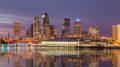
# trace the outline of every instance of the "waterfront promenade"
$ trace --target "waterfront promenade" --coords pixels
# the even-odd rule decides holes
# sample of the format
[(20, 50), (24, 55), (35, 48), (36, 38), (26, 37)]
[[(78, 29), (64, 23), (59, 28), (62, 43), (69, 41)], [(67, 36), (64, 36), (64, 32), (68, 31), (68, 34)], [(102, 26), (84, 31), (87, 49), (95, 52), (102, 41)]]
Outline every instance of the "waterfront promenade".
[(62, 44), (57, 43), (59, 44), (49, 44), (51, 43), (47, 44), (41, 44), (43, 43), (39, 44), (24, 44), (20, 43), (22, 44), (0, 44), (2, 45), (0, 47), (4, 48), (11, 47), (16, 47), (14, 48), (19, 47), (17, 48), (23, 47), (27, 47), (31, 48), (38, 47), (59, 47), (57, 48), (61, 47), (72, 48), (82, 49), (80, 48), (89, 48), (100, 49), (98, 48), (103, 49), (103, 48), (108, 49), (120, 49), (120, 46), (108, 45), (103, 45), (105, 44), (101, 45), (103, 44), (95, 44), (97, 45), (89, 44), (83, 44), (77, 43), (73, 44), (75, 43), (67, 44), (68, 43)]

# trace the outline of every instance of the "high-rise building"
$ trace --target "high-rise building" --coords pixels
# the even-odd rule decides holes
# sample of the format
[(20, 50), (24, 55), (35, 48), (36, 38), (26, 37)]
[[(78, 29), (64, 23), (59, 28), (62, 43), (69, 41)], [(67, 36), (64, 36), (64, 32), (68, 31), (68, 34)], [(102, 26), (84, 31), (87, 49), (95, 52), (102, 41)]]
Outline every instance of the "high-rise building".
[(112, 36), (115, 41), (120, 42), (120, 24), (112, 26)]
[(55, 36), (55, 30), (53, 25), (51, 25), (49, 26), (50, 32), (50, 37), (52, 40)]
[(44, 40), (48, 40), (50, 38), (50, 34), (49, 36), (50, 33), (49, 26), (49, 18), (48, 13), (44, 13), (43, 18), (43, 36)]
[(31, 31), (30, 29), (31, 33), (31, 37), (33, 38), (33, 24), (31, 24)]
[(64, 37), (70, 33), (70, 18), (64, 18), (64, 21), (62, 33), (62, 37)]
[(82, 25), (79, 19), (78, 18), (74, 24), (74, 34), (78, 35), (76, 36), (78, 37), (82, 37)]
[(26, 27), (26, 36), (27, 38), (31, 38), (31, 29), (28, 27)]
[(97, 26), (90, 26), (89, 29), (89, 35), (93, 38), (98, 39), (100, 34), (99, 27)]
[(14, 37), (16, 38), (20, 38), (21, 36), (21, 23), (17, 22), (15, 22), (14, 25)]
[(33, 30), (34, 39), (40, 41), (41, 39), (41, 35), (40, 24), (40, 20), (38, 19), (41, 19), (37, 16), (35, 17), (34, 17)]

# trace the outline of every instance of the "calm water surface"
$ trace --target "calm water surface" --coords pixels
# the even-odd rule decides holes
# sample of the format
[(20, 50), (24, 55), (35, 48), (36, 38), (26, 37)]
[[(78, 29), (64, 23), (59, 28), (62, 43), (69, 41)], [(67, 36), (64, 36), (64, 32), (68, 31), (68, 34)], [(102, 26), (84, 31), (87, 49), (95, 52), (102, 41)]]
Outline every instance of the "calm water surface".
[(63, 47), (65, 48), (49, 48), (51, 47), (47, 48), (32, 48), (34, 47), (30, 48), (26, 47), (16, 48), (11, 47), (10, 49), (10, 47), (6, 48), (1, 47), (0, 50), (0, 67), (120, 67), (120, 50), (116, 50), (100, 49), (79, 49), (69, 48)]

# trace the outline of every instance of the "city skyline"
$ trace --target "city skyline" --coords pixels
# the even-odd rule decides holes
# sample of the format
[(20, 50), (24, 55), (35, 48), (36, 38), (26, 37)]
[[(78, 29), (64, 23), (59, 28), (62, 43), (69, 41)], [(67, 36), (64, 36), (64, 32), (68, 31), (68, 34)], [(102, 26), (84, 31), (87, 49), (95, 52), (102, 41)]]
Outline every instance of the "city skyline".
[(120, 35), (120, 0), (67, 0), (0, 0), (0, 67), (105, 67), (103, 66), (110, 67), (120, 67)]
[[(10, 1), (4, 0), (5, 1), (0, 1), (0, 29), (4, 29), (7, 30), (9, 28), (11, 31), (9, 24), (13, 24), (16, 21), (22, 22), (23, 26), (31, 25), (29, 24), (33, 23), (33, 17), (36, 16), (40, 16), (41, 19), (44, 12), (48, 12), (50, 20), (50, 23), (55, 25), (55, 27), (61, 28), (61, 26), (64, 22), (64, 20), (63, 19), (67, 17), (71, 19), (71, 25), (73, 25), (75, 21), (76, 18), (80, 18), (80, 19), (82, 22), (84, 30), (88, 30), (89, 25), (96, 25), (100, 27), (100, 31), (102, 32), (102, 35), (111, 36), (112, 36), (112, 25), (118, 24), (120, 20), (119, 15), (120, 17), (120, 11), (119, 6), (120, 1), (117, 1), (109, 0), (109, 4), (108, 1), (100, 0), (102, 1), (94, 1), (96, 0), (91, 1), (87, 0), (88, 1), (79, 0), (75, 0), (77, 1), (72, 0), (67, 3), (67, 1), (62, 1), (64, 0), (58, 1), (56, 1), (54, 0), (50, 2), (46, 0), (40, 0), (42, 1), (34, 0), (35, 1), (29, 0), (30, 1), (26, 0), (27, 1), (22, 0), (18, 1), (14, 0)], [(8, 24), (8, 28), (6, 29), (7, 28), (3, 26), (4, 24)], [(71, 26), (72, 30), (73, 32), (73, 26)], [(24, 5), (29, 4), (26, 6)], [(70, 7), (72, 8), (67, 8)], [(107, 30), (108, 32), (105, 31)], [(73, 4), (75, 5), (72, 5)], [(56, 6), (53, 6), (54, 5)], [(2, 24), (2, 27), (1, 25)], [(61, 32), (61, 29), (60, 30)]]

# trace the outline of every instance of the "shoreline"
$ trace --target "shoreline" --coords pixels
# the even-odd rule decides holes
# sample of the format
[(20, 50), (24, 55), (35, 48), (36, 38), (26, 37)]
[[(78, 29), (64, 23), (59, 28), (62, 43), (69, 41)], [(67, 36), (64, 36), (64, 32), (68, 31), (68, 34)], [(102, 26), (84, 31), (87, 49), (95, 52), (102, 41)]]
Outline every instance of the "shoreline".
[[(60, 46), (55, 46), (51, 45), (53, 46), (48, 45), (44, 45), (36, 44), (28, 44), (22, 45), (14, 44), (10, 45), (6, 44), (4, 45), (3, 46), (4, 47), (40, 47), (38, 48), (42, 47), (40, 48), (45, 47), (49, 47), (50, 48), (54, 47), (59, 48), (63, 47), (68, 48), (74, 48), (78, 49), (85, 48), (98, 49), (120, 49), (120, 46), (64, 46), (58, 45)], [(2, 45), (0, 45), (1, 48), (2, 46)]]

